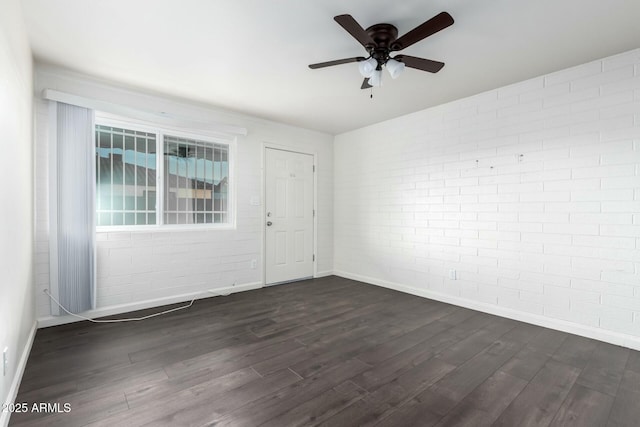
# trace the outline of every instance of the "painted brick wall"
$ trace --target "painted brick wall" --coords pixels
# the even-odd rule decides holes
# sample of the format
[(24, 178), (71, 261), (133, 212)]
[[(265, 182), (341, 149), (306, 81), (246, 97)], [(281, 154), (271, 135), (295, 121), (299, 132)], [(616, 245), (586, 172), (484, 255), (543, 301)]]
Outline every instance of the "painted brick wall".
[[(56, 69), (38, 66), (36, 76), (36, 295), (38, 317), (43, 318), (51, 314), (49, 299), (43, 292), (49, 285), (48, 152), (48, 103), (38, 98), (43, 88), (48, 88), (139, 109), (143, 111), (164, 111), (197, 123), (211, 121), (228, 125), (246, 127), (248, 136), (238, 137), (236, 169), (237, 187), (237, 228), (233, 230), (130, 232), (97, 233), (98, 308), (108, 310), (120, 307), (117, 311), (128, 311), (132, 305), (236, 285), (259, 286), (263, 280), (263, 251), (262, 158), (263, 142), (316, 153), (318, 217), (317, 268), (319, 275), (328, 274), (333, 270), (333, 152), (333, 136), (230, 112), (217, 110), (157, 96), (152, 96)], [(257, 268), (251, 269), (251, 259), (257, 259)], [(260, 201), (260, 205), (250, 204), (255, 197)]]
[[(335, 235), (334, 268), (338, 274), (509, 315), (554, 325), (576, 325), (572, 330), (620, 342), (630, 339), (640, 346), (640, 237), (640, 49), (491, 91), (337, 136), (334, 149)], [(457, 280), (449, 280), (450, 269), (457, 270)], [(392, 83), (380, 90), (393, 90)]]

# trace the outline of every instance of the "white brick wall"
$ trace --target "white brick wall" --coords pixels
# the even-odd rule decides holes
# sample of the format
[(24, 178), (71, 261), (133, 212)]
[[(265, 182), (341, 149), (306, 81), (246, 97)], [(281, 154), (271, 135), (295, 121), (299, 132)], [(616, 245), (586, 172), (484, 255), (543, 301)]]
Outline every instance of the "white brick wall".
[[(147, 111), (165, 111), (193, 122), (209, 121), (248, 128), (248, 136), (238, 138), (236, 167), (237, 189), (237, 228), (233, 230), (134, 232), (97, 233), (97, 303), (99, 309), (108, 309), (117, 305), (138, 303), (236, 285), (263, 283), (263, 241), (262, 234), (263, 206), (253, 206), (250, 199), (262, 196), (262, 157), (263, 143), (276, 144), (304, 151), (316, 153), (317, 173), (317, 203), (318, 237), (316, 257), (318, 274), (329, 273), (333, 270), (333, 136), (326, 134), (232, 113), (174, 101), (166, 98), (146, 95), (74, 74), (40, 66), (36, 71), (36, 266), (36, 295), (37, 315), (41, 318), (50, 315), (50, 304), (43, 290), (49, 286), (48, 162), (47, 143), (48, 110), (46, 102), (38, 98), (44, 87)], [(258, 260), (257, 269), (251, 269), (251, 259)]]
[(48, 149), (48, 105), (42, 101), (34, 100), (35, 130), (34, 135), (35, 157), (34, 163), (35, 173), (35, 231), (35, 259), (34, 263), (35, 275), (35, 285), (36, 315), (39, 317), (50, 314), (50, 306), (48, 298), (45, 298), (44, 290), (49, 288), (49, 209), (48, 186), (49, 178)]
[[(594, 330), (640, 338), (640, 48), (626, 53), (474, 96), (337, 136), (334, 149), (335, 167), (334, 267), (337, 273), (402, 286), (433, 296), (442, 295), (473, 303), (487, 303), (493, 306), (565, 321)], [(457, 269), (459, 280), (449, 280), (448, 269)]]

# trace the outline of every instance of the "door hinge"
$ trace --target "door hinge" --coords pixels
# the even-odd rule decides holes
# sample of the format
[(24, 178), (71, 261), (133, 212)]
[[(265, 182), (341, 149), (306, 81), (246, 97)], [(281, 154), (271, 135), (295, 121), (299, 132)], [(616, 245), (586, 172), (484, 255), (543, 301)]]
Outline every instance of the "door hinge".
[(314, 208), (313, 213), (314, 218), (316, 216), (316, 212)]
[(315, 172), (316, 168), (314, 164), (313, 167), (313, 172)]
[(315, 261), (315, 253), (313, 256), (313, 261)]

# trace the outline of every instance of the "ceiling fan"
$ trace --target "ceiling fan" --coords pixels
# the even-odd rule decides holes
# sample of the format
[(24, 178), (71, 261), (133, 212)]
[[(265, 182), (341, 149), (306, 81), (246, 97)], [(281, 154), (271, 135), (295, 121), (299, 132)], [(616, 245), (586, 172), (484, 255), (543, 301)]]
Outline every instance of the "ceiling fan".
[(392, 78), (396, 78), (403, 70), (405, 66), (416, 69), (433, 73), (438, 72), (445, 64), (437, 61), (406, 55), (396, 55), (392, 58), (391, 53), (404, 49), (452, 25), (454, 21), (450, 14), (442, 12), (402, 36), (398, 38), (398, 31), (396, 27), (390, 24), (382, 23), (373, 25), (365, 30), (352, 16), (347, 14), (334, 17), (334, 20), (348, 32), (365, 48), (369, 55), (368, 57), (361, 56), (313, 64), (309, 64), (309, 68), (314, 69), (354, 62), (359, 62), (359, 68), (361, 73), (365, 78), (360, 89), (367, 89), (381, 84), (382, 68), (385, 67), (390, 73)]

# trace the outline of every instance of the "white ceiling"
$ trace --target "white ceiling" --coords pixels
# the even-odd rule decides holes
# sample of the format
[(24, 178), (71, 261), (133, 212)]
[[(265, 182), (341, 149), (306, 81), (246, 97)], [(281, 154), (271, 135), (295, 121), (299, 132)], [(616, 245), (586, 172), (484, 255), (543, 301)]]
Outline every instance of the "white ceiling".
[[(398, 0), (314, 0), (162, 0), (22, 0), (25, 18), (36, 60), (148, 90), (169, 94), (282, 122), (336, 134), (443, 103), (638, 47), (640, 42), (640, 0)], [(381, 22), (392, 23), (403, 34), (441, 11), (448, 11), (456, 21), (454, 25), (401, 52), (445, 62), (446, 66), (437, 75), (409, 69), (395, 81), (386, 76), (383, 87), (375, 90), (373, 100), (368, 90), (359, 90), (362, 79), (355, 63), (310, 71), (307, 64), (366, 54), (364, 49), (332, 19), (335, 15), (349, 13), (364, 27)]]

